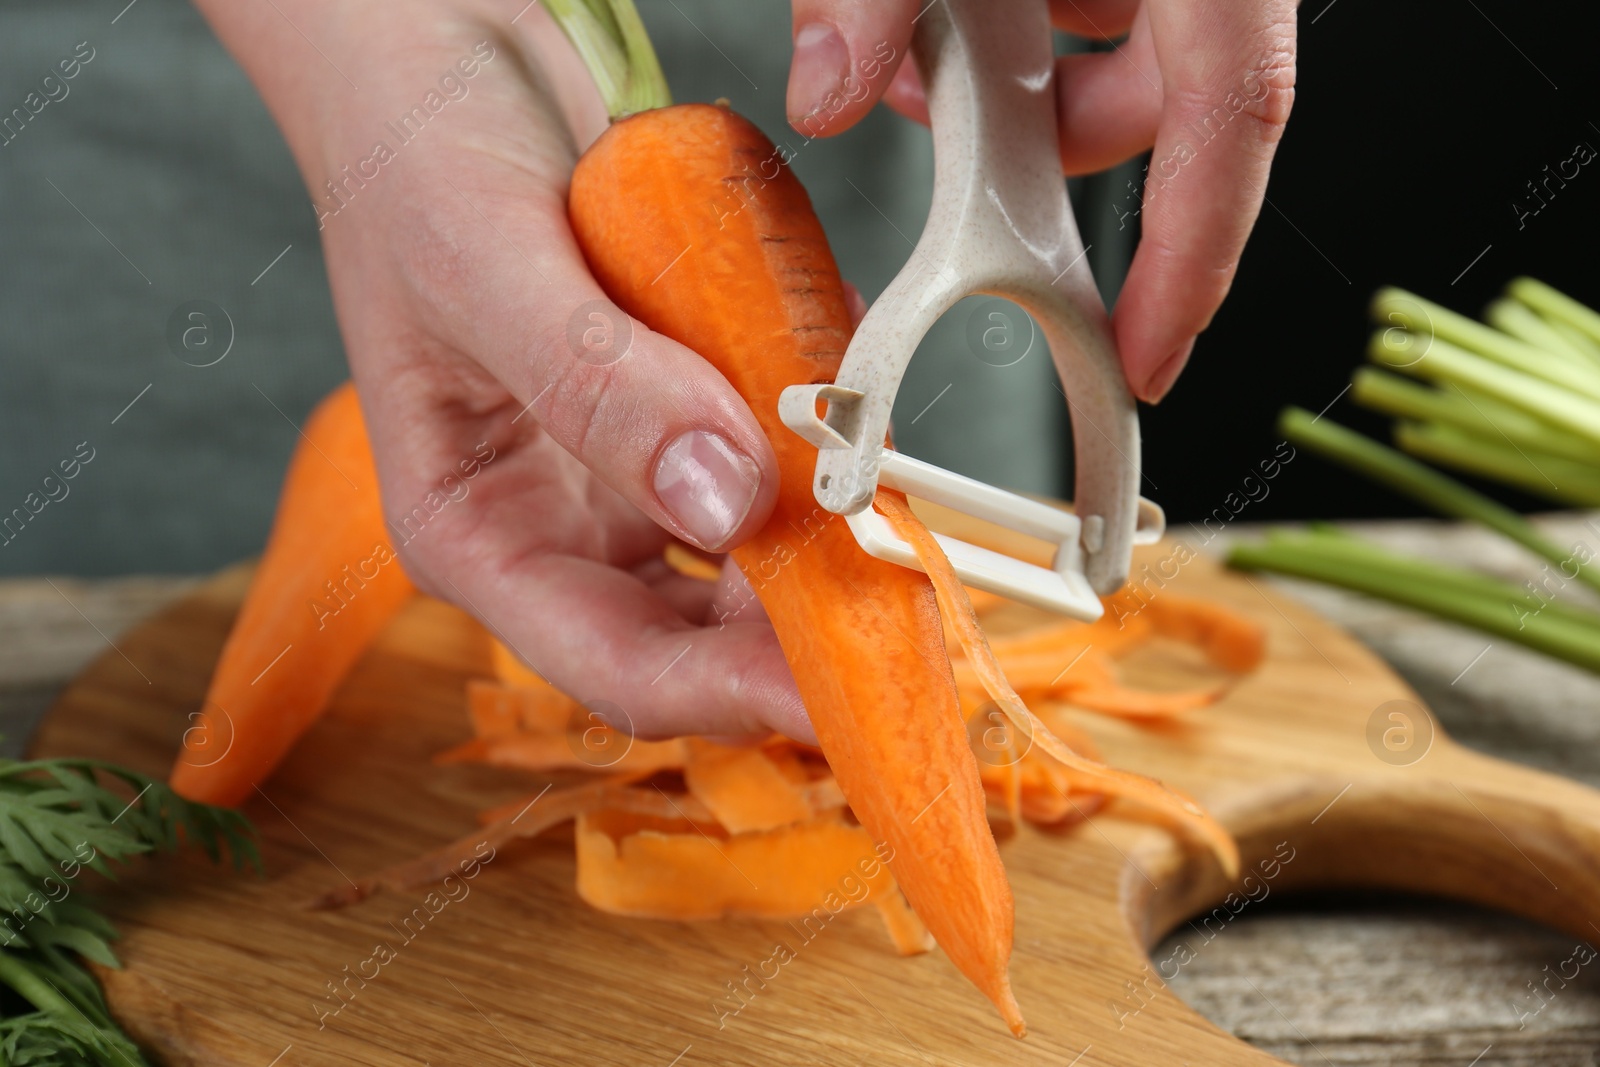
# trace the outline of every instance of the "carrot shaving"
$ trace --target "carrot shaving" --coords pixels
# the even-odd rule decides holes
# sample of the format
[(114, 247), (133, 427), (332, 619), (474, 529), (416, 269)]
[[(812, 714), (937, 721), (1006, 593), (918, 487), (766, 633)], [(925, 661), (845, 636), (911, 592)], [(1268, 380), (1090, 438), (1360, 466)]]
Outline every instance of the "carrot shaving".
[(1113, 683), (1072, 688), (1062, 695), (1073, 704), (1087, 710), (1137, 720), (1157, 720), (1173, 718), (1194, 710), (1212, 705), (1227, 693), (1229, 687), (1225, 684), (1207, 689), (1161, 693), (1130, 688)]
[(887, 866), (875, 854), (872, 840), (865, 830), (829, 815), (776, 830), (719, 836), (655, 826), (605, 809), (580, 815), (576, 827), (577, 893), (592, 906), (611, 913), (647, 918), (708, 919), (731, 915), (777, 918), (801, 917), (801, 925), (822, 927), (837, 913), (898, 891)]
[(733, 748), (693, 738), (689, 743), (689, 759), (684, 769), (684, 778), (690, 795), (703, 803), (723, 826), (735, 833), (771, 830), (810, 819), (814, 813), (802, 789), (787, 778), (777, 764), (759, 748)]
[(1238, 849), (1230, 834), (1193, 800), (1152, 779), (1110, 767), (1079, 755), (1053, 734), (1025, 704), (1006, 679), (956, 573), (931, 533), (912, 513), (905, 502), (893, 494), (880, 492), (874, 501), (877, 508), (912, 547), (934, 587), (941, 611), (954, 630), (984, 689), (1023, 737), (1070, 769), (1094, 781), (1100, 791), (1151, 806), (1193, 830), (1209, 846), (1230, 878), (1238, 871)]
[(647, 791), (632, 789), (607, 779), (559, 790), (548, 790), (529, 801), (517, 812), (442, 847), (325, 893), (310, 905), (317, 910), (343, 907), (363, 900), (382, 889), (399, 890), (439, 881), (474, 859), (482, 860), (480, 847), (495, 849), (518, 837), (535, 837), (581, 813), (603, 807), (654, 812), (658, 810)]
[[(1064, 699), (1088, 711), (1136, 720), (1170, 719), (1216, 703), (1231, 690), (1231, 681), (1198, 689), (1164, 692), (1139, 689), (1120, 683), (1112, 661), (1158, 634), (1199, 646), (1214, 664), (1241, 673), (1255, 668), (1264, 652), (1260, 627), (1202, 602), (1170, 596), (1160, 610), (1118, 619), (1109, 613), (1093, 624), (1061, 624), (991, 641), (991, 650), (1014, 690), (1027, 697)], [(951, 662), (965, 710), (975, 709), (985, 698), (986, 691), (975, 665), (967, 658), (956, 658)]]
[(480, 762), (494, 766), (534, 771), (577, 770), (650, 771), (682, 768), (687, 760), (687, 749), (683, 738), (658, 741), (631, 740), (624, 735), (598, 732), (606, 728), (595, 727), (583, 732), (542, 733), (524, 732), (493, 738), (477, 738), (434, 756), (434, 763)]
[(681, 575), (708, 581), (719, 581), (721, 574), (720, 568), (714, 563), (677, 542), (670, 542), (664, 550), (663, 557), (668, 566)]
[(511, 736), (523, 732), (549, 732), (566, 730), (576, 714), (581, 717), (582, 706), (552, 686), (539, 680), (537, 685), (527, 686), (509, 680), (499, 683), (471, 679), (467, 686), (467, 703), (475, 737), (485, 740)]
[(1246, 673), (1258, 667), (1265, 655), (1265, 632), (1260, 626), (1214, 603), (1164, 592), (1145, 600), (1134, 588), (1128, 587), (1105, 599), (1107, 618), (1115, 618), (1121, 624), (1143, 621), (1164, 636), (1201, 647), (1211, 661), (1221, 668), (1236, 673)]
[(892, 892), (884, 892), (874, 903), (896, 950), (903, 956), (916, 955), (930, 951), (936, 946), (933, 938), (911, 908), (900, 891), (896, 889)]

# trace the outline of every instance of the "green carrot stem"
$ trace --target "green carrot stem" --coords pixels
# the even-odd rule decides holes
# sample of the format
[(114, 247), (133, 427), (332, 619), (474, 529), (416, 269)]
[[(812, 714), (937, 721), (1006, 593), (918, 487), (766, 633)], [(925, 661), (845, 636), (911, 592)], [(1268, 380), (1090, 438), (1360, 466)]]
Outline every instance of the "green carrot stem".
[(1374, 362), (1389, 369), (1436, 382), (1453, 383), (1472, 391), (1485, 394), (1553, 425), (1600, 448), (1600, 403), (1546, 380), (1542, 380), (1467, 351), (1438, 337), (1402, 336), (1405, 331), (1381, 331), (1374, 336), (1368, 353)]
[(570, 41), (593, 78), (612, 119), (671, 104), (671, 95), (656, 55), (632, 0), (546, 0), (547, 9)]
[(1527, 646), (1595, 672), (1600, 672), (1600, 627), (1581, 625), (1547, 612), (1518, 618), (1500, 601), (1471, 591), (1451, 588), (1429, 582), (1397, 580), (1395, 574), (1300, 545), (1266, 544), (1237, 544), (1230, 553), (1228, 563), (1240, 569), (1273, 571), (1335, 585), (1441, 617)]
[(1400, 448), (1414, 456), (1470, 473), (1490, 477), (1567, 506), (1600, 507), (1600, 467), (1463, 433), (1451, 427), (1404, 422), (1395, 428), (1395, 439)]
[(1442, 341), (1466, 349), (1503, 365), (1600, 399), (1600, 368), (1574, 363), (1404, 290), (1391, 287), (1379, 290), (1374, 297), (1371, 310), (1375, 320), (1391, 328), (1380, 332), (1380, 336), (1399, 326), (1415, 333), (1431, 335), (1436, 343)]
[(1273, 530), (1267, 532), (1267, 543), (1275, 547), (1291, 547), (1345, 560), (1390, 576), (1396, 581), (1429, 584), (1481, 596), (1504, 605), (1513, 616), (1544, 613), (1565, 618), (1576, 624), (1594, 628), (1600, 638), (1600, 613), (1560, 597), (1566, 585), (1576, 577), (1577, 560), (1568, 568), (1520, 585), (1471, 570), (1395, 553), (1343, 530), (1297, 532)]
[[(1572, 554), (1547, 538), (1519, 514), (1447, 476), (1395, 450), (1329, 420), (1316, 418), (1303, 409), (1288, 407), (1280, 414), (1279, 429), (1291, 442), (1345, 465), (1446, 515), (1475, 521), (1499, 532), (1559, 566), (1569, 560)], [(1600, 590), (1600, 567), (1581, 567), (1579, 574), (1585, 582)]]
[(116, 1025), (106, 1013), (103, 1005), (70, 989), (64, 990), (49, 978), (45, 968), (33, 964), (18, 954), (0, 951), (0, 982), (54, 1020), (57, 1025), (71, 1032), (78, 1031), (96, 1063), (104, 1067), (147, 1067), (148, 1062), (134, 1043)]
[(1546, 284), (1530, 277), (1521, 277), (1511, 281), (1506, 290), (1511, 296), (1551, 319), (1566, 323), (1600, 346), (1600, 313)]
[(1475, 395), (1449, 382), (1448, 389), (1436, 389), (1372, 368), (1358, 368), (1352, 380), (1351, 398), (1367, 408), (1415, 421), (1445, 424), (1490, 441), (1508, 441), (1520, 446), (1600, 467), (1600, 448), (1571, 437), (1521, 410), (1507, 406), (1480, 394)]
[(1510, 298), (1502, 298), (1489, 304), (1485, 311), (1485, 320), (1496, 329), (1547, 352), (1560, 356), (1589, 370), (1600, 370), (1600, 364), (1596, 363), (1586, 351), (1575, 344), (1527, 305)]
[(1600, 367), (1600, 342), (1596, 341), (1568, 322), (1542, 315), (1545, 322), (1556, 332), (1564, 338), (1575, 348), (1582, 352)]

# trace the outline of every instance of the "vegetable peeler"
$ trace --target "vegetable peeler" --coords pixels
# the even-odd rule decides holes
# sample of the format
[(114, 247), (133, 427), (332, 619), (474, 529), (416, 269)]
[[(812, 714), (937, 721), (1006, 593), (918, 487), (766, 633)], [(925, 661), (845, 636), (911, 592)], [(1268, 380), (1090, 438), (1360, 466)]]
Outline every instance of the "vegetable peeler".
[[(935, 183), (929, 218), (909, 261), (869, 310), (849, 345), (834, 383), (789, 386), (779, 399), (781, 421), (819, 449), (813, 489), (822, 508), (846, 517), (860, 546), (875, 557), (921, 570), (913, 550), (870, 505), (880, 484), (1054, 544), (1053, 565), (1044, 567), (955, 538), (936, 535), (964, 584), (1086, 621), (1103, 614), (1099, 595), (1112, 593), (1127, 580), (1133, 545), (1158, 540), (1165, 525), (1160, 507), (1139, 496), (1140, 442), (1136, 411), (1068, 199), (1059, 163), (1055, 68), (1046, 0), (933, 0), (918, 18), (913, 48), (926, 91), (935, 148)], [(896, 452), (886, 446), (892, 405), (917, 344), (939, 317), (965, 296), (981, 293), (1010, 299), (1030, 313), (1042, 328), (1071, 410), (1076, 468), (1074, 509), (1065, 511)]]

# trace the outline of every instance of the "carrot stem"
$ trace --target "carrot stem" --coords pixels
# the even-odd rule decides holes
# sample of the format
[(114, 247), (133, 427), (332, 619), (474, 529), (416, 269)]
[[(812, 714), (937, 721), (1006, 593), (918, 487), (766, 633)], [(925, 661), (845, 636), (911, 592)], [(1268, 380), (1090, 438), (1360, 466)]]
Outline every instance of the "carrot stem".
[[(1260, 544), (1238, 544), (1229, 554), (1228, 563), (1238, 569), (1271, 571), (1331, 584), (1438, 616), (1524, 645), (1592, 671), (1600, 672), (1600, 616), (1582, 623), (1567, 610), (1560, 612), (1517, 606), (1527, 599), (1525, 590), (1509, 589), (1505, 598), (1478, 591), (1476, 579), (1450, 582), (1417, 568), (1412, 560), (1393, 555), (1387, 565), (1375, 565), (1372, 556), (1358, 559), (1328, 547), (1326, 537), (1277, 537)], [(1377, 554), (1383, 551), (1369, 545), (1369, 553)]]
[(632, 0), (545, 0), (547, 9), (568, 38), (592, 76), (613, 121), (638, 112), (671, 105), (671, 95), (657, 57)]
[(1527, 305), (1554, 322), (1564, 324), (1576, 330), (1594, 345), (1600, 345), (1600, 313), (1546, 284), (1530, 277), (1520, 277), (1510, 283), (1507, 290), (1509, 295)]
[(1436, 389), (1372, 367), (1358, 368), (1352, 379), (1351, 397), (1360, 405), (1379, 412), (1419, 422), (1445, 424), (1482, 439), (1508, 442), (1526, 450), (1551, 454), (1595, 467), (1600, 465), (1600, 447), (1564, 433), (1548, 423), (1523, 411), (1450, 383), (1449, 389)]
[(1415, 334), (1406, 330), (1390, 329), (1374, 333), (1369, 348), (1370, 359), (1382, 366), (1431, 381), (1452, 383), (1524, 411), (1592, 445), (1600, 445), (1600, 400), (1524, 368), (1502, 363), (1459, 347), (1437, 335)]
[[(1300, 408), (1289, 407), (1280, 415), (1279, 429), (1290, 441), (1374, 479), (1447, 516), (1473, 520), (1512, 539), (1538, 555), (1560, 566), (1573, 561), (1573, 553), (1553, 542), (1519, 514), (1459, 482), (1395, 450), (1326, 419), (1321, 419)], [(1600, 569), (1583, 565), (1577, 575), (1588, 584), (1600, 591)]]
[(1395, 426), (1395, 442), (1406, 452), (1437, 464), (1492, 478), (1563, 505), (1600, 508), (1600, 467), (1593, 462), (1576, 462), (1560, 456), (1463, 433), (1450, 426), (1403, 422)]
[[(1584, 394), (1592, 399), (1600, 399), (1600, 369), (1591, 364), (1574, 362), (1404, 290), (1388, 286), (1375, 294), (1371, 309), (1374, 320), (1392, 327), (1396, 325), (1478, 354), (1504, 366)], [(1385, 329), (1378, 334), (1381, 339), (1392, 331)]]

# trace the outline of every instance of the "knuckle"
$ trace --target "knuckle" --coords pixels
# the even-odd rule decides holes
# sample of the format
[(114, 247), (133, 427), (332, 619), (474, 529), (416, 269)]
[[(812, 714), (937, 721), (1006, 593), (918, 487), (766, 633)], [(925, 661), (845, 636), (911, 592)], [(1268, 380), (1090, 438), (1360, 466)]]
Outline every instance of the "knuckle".
[[(548, 400), (540, 418), (541, 426), (588, 466), (605, 459), (609, 461), (626, 452), (628, 439), (651, 421), (644, 406), (627, 387), (629, 380), (614, 367), (597, 367), (572, 358), (566, 351), (558, 351), (545, 358), (550, 383)], [(564, 345), (563, 338), (552, 338), (544, 342), (553, 348)]]
[(1256, 58), (1243, 69), (1231, 66), (1225, 72), (1214, 69), (1181, 82), (1169, 90), (1168, 106), (1186, 128), (1205, 141), (1219, 135), (1239, 116), (1245, 120), (1252, 140), (1272, 146), (1281, 138), (1295, 100), (1296, 62), (1293, 24), (1271, 26), (1257, 34), (1259, 46), (1253, 50)]
[(1258, 134), (1269, 143), (1276, 143), (1288, 122), (1295, 98), (1296, 67), (1292, 48), (1280, 48), (1247, 76), (1252, 91), (1245, 93), (1244, 114), (1256, 122)]
[(1232, 242), (1208, 242), (1204, 248), (1196, 248), (1177, 230), (1152, 233), (1148, 230), (1139, 252), (1152, 260), (1153, 276), (1167, 287), (1189, 294), (1192, 300), (1215, 307), (1231, 288), (1241, 253)]

